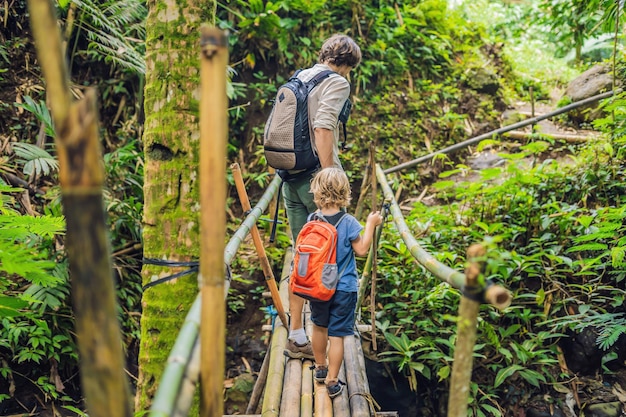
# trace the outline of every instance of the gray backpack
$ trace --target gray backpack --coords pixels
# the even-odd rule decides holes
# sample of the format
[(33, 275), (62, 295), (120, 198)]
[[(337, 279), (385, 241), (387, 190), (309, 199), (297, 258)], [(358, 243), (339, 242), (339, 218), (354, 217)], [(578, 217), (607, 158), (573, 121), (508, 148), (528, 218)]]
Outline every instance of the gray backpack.
[[(301, 70), (297, 70), (286, 83), (279, 87), (272, 110), (265, 126), (263, 143), (265, 155), (268, 165), (278, 170), (279, 175), (284, 178), (287, 170), (307, 170), (316, 169), (319, 165), (319, 160), (313, 149), (312, 141), (310, 136), (308, 110), (308, 94), (334, 71), (329, 70), (321, 71), (306, 83), (297, 78)], [(346, 135), (345, 126), (351, 105), (348, 99), (342, 111), (344, 115), (344, 136)]]

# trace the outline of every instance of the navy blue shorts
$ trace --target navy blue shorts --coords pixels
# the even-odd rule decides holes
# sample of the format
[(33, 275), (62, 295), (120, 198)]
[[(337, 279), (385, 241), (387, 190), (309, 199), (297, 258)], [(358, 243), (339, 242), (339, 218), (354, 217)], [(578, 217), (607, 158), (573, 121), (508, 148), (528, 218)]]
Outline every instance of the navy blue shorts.
[(320, 327), (327, 328), (329, 336), (338, 337), (349, 336), (354, 334), (355, 311), (357, 299), (357, 292), (336, 291), (331, 300), (324, 302), (310, 301), (311, 315), (311, 319), (314, 324)]

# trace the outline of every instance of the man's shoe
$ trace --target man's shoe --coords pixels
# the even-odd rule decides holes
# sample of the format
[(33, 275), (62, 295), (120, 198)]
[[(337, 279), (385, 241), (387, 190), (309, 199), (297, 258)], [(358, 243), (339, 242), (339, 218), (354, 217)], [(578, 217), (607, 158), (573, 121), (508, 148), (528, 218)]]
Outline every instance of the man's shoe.
[(314, 359), (314, 355), (312, 349), (310, 341), (303, 345), (298, 344), (294, 341), (288, 338), (284, 353), (284, 355), (290, 358), (297, 359)]
[(318, 383), (324, 383), (326, 378), (328, 374), (328, 370), (327, 366), (312, 366), (311, 369), (314, 369), (314, 380)]
[(340, 395), (344, 388), (345, 383), (341, 380), (337, 380), (333, 382), (332, 381), (329, 385), (327, 382), (326, 386), (328, 393), (329, 397), (332, 399)]

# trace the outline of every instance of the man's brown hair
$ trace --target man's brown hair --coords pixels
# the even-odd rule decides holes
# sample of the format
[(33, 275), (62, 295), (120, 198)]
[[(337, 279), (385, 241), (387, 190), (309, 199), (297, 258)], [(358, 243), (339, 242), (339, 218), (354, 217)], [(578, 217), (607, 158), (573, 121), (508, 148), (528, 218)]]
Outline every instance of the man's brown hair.
[(361, 61), (362, 56), (360, 48), (353, 39), (346, 35), (340, 34), (335, 34), (325, 41), (320, 50), (318, 60), (319, 63), (330, 63), (337, 66), (345, 65), (352, 68), (358, 66)]

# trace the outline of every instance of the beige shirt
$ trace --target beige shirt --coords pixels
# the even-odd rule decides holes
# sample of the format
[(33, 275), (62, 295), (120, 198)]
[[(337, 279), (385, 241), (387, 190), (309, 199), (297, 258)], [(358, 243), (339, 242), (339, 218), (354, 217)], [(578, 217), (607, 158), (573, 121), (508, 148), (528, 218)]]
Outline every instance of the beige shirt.
[[(333, 73), (312, 90), (309, 96), (308, 102), (309, 122), (310, 135), (314, 151), (316, 151), (315, 142), (314, 129), (319, 128), (324, 128), (333, 131), (334, 136), (333, 157), (333, 161), (335, 166), (342, 168), (339, 158), (339, 146), (340, 124), (338, 120), (338, 116), (350, 94), (350, 85), (347, 79), (337, 73)], [(298, 78), (306, 82), (322, 71), (331, 69), (326, 64), (317, 64), (312, 67), (304, 70), (298, 74)]]

